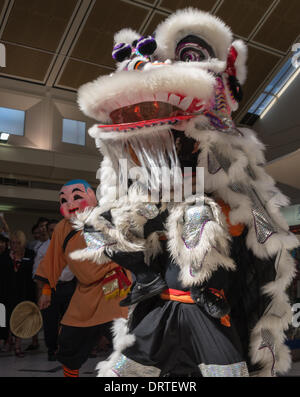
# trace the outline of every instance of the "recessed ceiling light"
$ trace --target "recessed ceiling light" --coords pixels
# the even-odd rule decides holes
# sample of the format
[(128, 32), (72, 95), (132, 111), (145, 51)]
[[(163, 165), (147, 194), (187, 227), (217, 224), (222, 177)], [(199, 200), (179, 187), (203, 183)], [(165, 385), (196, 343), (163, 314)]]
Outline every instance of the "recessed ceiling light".
[(10, 134), (2, 132), (0, 134), (0, 141), (5, 143), (6, 142), (7, 142), (10, 135)]

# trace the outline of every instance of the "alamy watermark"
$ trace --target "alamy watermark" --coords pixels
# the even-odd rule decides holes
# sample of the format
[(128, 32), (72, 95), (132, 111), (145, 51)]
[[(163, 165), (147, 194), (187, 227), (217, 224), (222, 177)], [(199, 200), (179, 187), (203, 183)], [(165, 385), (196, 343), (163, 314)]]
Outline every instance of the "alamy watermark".
[[(111, 184), (109, 195), (110, 200), (115, 200), (126, 195), (132, 183), (137, 182), (148, 195), (150, 202), (182, 202), (194, 197), (202, 198), (204, 195), (204, 167), (185, 167), (182, 169), (179, 167), (173, 167), (171, 171), (169, 167), (153, 167), (149, 170), (143, 167), (129, 167), (127, 159), (119, 159), (119, 168), (117, 172), (112, 168), (105, 168), (105, 174), (110, 176)], [(96, 176), (97, 179), (101, 180), (102, 169), (99, 169)], [(97, 189), (97, 197), (101, 196), (101, 183)]]
[(298, 328), (300, 325), (300, 303), (296, 303), (292, 305), (292, 312), (294, 313), (292, 317), (292, 324), (294, 328)]
[(2, 43), (0, 43), (0, 67), (6, 67), (6, 48), (4, 44)]

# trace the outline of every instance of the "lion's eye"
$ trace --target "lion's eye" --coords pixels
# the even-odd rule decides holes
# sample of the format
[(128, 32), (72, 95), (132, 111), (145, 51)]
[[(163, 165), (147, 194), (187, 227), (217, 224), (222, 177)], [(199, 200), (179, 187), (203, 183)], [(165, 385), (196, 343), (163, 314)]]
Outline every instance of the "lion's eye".
[(201, 48), (197, 48), (188, 44), (186, 44), (181, 47), (176, 54), (176, 59), (185, 62), (200, 62), (209, 59), (210, 57), (208, 53), (205, 49)]
[(196, 36), (190, 35), (183, 39), (178, 43), (176, 48), (175, 55), (176, 60), (186, 62), (198, 62), (205, 61), (211, 58), (215, 57), (214, 52), (210, 45), (200, 38)]

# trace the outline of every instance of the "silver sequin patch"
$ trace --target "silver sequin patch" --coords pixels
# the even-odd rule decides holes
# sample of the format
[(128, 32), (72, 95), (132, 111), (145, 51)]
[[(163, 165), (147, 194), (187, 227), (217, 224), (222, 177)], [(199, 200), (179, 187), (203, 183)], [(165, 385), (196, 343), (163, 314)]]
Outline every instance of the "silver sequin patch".
[(213, 215), (211, 209), (205, 205), (200, 206), (195, 206), (189, 207), (185, 209), (185, 214), (184, 218), (185, 220), (183, 228), (182, 238), (185, 244), (188, 249), (195, 248), (199, 244), (204, 228), (207, 223), (213, 219)]
[(220, 165), (223, 169), (226, 173), (227, 172), (231, 165), (231, 160), (226, 157), (217, 150), (216, 147), (212, 146), (211, 148), (211, 152), (212, 152), (215, 158)]
[(147, 203), (142, 207), (139, 208), (137, 212), (138, 214), (143, 216), (148, 219), (154, 219), (159, 214), (159, 210), (156, 205), (151, 203)]
[(249, 377), (248, 369), (246, 363), (244, 362), (240, 362), (238, 363), (226, 365), (216, 365), (212, 364), (208, 365), (204, 364), (200, 364), (199, 367), (203, 377)]
[(222, 167), (218, 161), (215, 156), (212, 152), (209, 152), (208, 155), (207, 160), (208, 168), (208, 172), (213, 175), (215, 174), (222, 169)]
[(160, 369), (150, 366), (146, 366), (136, 362), (130, 359), (123, 355), (121, 355), (119, 359), (112, 369), (112, 370), (117, 376), (122, 377), (158, 377), (160, 373)]
[(259, 348), (259, 350), (266, 348), (268, 348), (272, 354), (273, 362), (271, 370), (271, 376), (275, 376), (275, 372), (274, 369), (276, 360), (275, 351), (275, 342), (274, 337), (270, 330), (266, 329), (261, 329), (261, 334), (262, 342)]
[(209, 118), (206, 117), (205, 119), (201, 120), (201, 122), (197, 121), (195, 125), (196, 128), (200, 130), (208, 130), (217, 131), (231, 135), (236, 136), (243, 137), (243, 133), (237, 128), (231, 118), (227, 117), (225, 117), (216, 111), (215, 114), (220, 120), (223, 125), (219, 127), (215, 124), (210, 122)]
[(117, 243), (114, 241), (111, 237), (100, 232), (94, 232), (90, 233), (88, 232), (84, 232), (84, 238), (88, 249), (95, 250), (99, 249), (105, 246), (109, 246)]
[(253, 188), (245, 185), (241, 183), (235, 183), (230, 186), (231, 190), (235, 192), (247, 195), (251, 201), (252, 205), (252, 215), (253, 215), (257, 241), (261, 244), (265, 243), (270, 236), (278, 231), (271, 218), (265, 208), (262, 202)]

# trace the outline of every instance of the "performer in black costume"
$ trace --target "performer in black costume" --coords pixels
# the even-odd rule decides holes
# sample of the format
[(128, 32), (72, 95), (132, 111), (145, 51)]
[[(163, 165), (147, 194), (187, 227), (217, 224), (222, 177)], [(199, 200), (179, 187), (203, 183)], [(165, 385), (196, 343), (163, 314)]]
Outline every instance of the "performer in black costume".
[[(123, 305), (133, 304), (129, 320), (116, 320), (114, 327), (114, 351), (107, 361), (98, 364), (98, 376), (165, 376), (172, 375), (227, 376), (247, 376), (254, 370), (261, 376), (271, 376), (288, 371), (291, 362), (289, 349), (284, 342), (284, 333), (291, 321), (292, 314), (286, 291), (294, 275), (294, 263), (288, 251), (298, 245), (298, 241), (288, 230), (288, 226), (278, 210), (289, 202), (275, 186), (274, 181), (264, 171), (263, 145), (258, 141), (253, 131), (236, 127), (231, 116), (242, 96), (241, 86), (246, 78), (247, 47), (241, 40), (234, 40), (231, 30), (218, 18), (193, 8), (176, 12), (159, 25), (153, 37), (142, 37), (128, 28), (116, 34), (113, 55), (117, 62), (117, 71), (109, 76), (104, 76), (80, 88), (78, 101), (83, 113), (101, 122), (89, 130), (103, 156), (100, 170), (101, 180), (98, 196), (100, 206), (77, 217), (74, 227), (82, 229), (88, 248), (71, 253), (72, 259), (93, 260), (101, 266), (109, 257), (135, 274), (136, 283)], [(180, 200), (174, 199), (179, 188), (189, 176), (193, 189)], [(165, 180), (162, 169), (170, 171), (170, 199), (164, 197)], [(197, 173), (202, 166), (205, 183), (202, 190), (197, 188), (203, 181)], [(183, 170), (183, 181), (178, 175), (178, 169)], [(123, 188), (129, 178), (129, 189)], [(126, 160), (126, 170), (120, 160)]]

